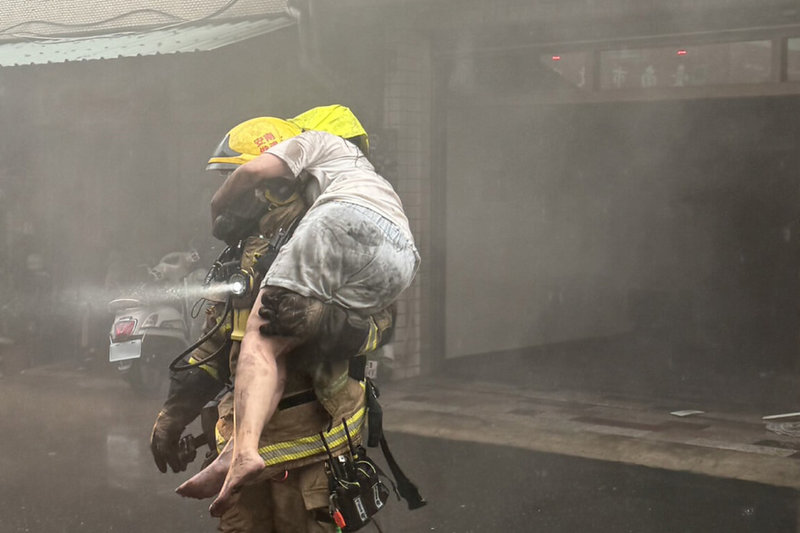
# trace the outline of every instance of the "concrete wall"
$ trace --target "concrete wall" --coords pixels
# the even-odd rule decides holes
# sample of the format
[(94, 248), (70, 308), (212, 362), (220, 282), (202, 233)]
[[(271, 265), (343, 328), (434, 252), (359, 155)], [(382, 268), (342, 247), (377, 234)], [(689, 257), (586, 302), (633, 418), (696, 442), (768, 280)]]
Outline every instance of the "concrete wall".
[(387, 37), (387, 48), (393, 51), (386, 72), (383, 124), (386, 129), (396, 133), (397, 176), (395, 185), (403, 203), (423, 262), (414, 283), (402, 296), (398, 304), (398, 320), (393, 348), (396, 359), (395, 377), (406, 377), (420, 374), (423, 355), (430, 353), (430, 328), (431, 270), (431, 163), (432, 67), (429, 39), (409, 28), (390, 32)]

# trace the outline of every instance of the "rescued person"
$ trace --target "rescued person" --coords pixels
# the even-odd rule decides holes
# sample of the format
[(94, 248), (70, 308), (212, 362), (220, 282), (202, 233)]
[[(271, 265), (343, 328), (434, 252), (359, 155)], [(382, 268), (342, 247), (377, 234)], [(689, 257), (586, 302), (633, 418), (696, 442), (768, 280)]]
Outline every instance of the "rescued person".
[(282, 247), (263, 280), (258, 297), (248, 318), (237, 366), (236, 386), (234, 392), (234, 434), (232, 450), (228, 446), (214, 463), (183, 485), (186, 492), (214, 493), (222, 482), (220, 493), (209, 509), (212, 515), (220, 516), (234, 504), (234, 495), (244, 486), (255, 480), (265, 467), (258, 450), (260, 435), (275, 411), (284, 391), (287, 359), (307, 346), (313, 346), (310, 352), (324, 354), (330, 332), (319, 327), (330, 313), (343, 311), (356, 319), (387, 309), (411, 283), (419, 266), (420, 259), (399, 197), (387, 180), (380, 176), (359, 148), (338, 136), (322, 131), (307, 131), (270, 147), (265, 153), (235, 169), (211, 199), (212, 221), (237, 197), (272, 180), (299, 181), (309, 200), (310, 207), (286, 244)]

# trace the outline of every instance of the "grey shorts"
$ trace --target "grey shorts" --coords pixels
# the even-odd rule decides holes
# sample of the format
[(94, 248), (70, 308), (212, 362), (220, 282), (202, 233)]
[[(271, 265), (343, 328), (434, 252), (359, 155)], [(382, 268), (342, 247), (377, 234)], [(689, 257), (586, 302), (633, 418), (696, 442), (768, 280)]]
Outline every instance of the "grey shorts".
[(279, 286), (300, 294), (364, 313), (372, 313), (388, 306), (410, 285), (419, 266), (420, 258), (414, 243), (407, 238), (395, 224), (380, 214), (365, 207), (347, 202), (333, 201), (313, 207), (303, 218), (291, 238), (281, 249), (265, 277), (262, 286)]

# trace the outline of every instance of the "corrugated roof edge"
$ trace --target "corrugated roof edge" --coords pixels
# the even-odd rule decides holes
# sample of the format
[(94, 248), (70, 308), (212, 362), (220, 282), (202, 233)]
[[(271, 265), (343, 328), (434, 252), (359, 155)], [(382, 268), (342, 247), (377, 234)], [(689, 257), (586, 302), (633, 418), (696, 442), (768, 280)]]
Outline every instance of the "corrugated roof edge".
[(273, 16), (286, 14), (287, 0), (183, 0), (179, 2), (167, 0), (4, 0), (0, 16), (0, 36), (38, 37), (43, 38), (90, 32), (110, 33), (131, 29), (183, 21), (206, 22), (237, 18)]
[(126, 31), (57, 39), (43, 39), (0, 42), (0, 67), (24, 66), (66, 62), (191, 52), (212, 50), (293, 25), (296, 21), (287, 15), (256, 18), (250, 17), (237, 20), (228, 19), (224, 21), (170, 25), (139, 31)]

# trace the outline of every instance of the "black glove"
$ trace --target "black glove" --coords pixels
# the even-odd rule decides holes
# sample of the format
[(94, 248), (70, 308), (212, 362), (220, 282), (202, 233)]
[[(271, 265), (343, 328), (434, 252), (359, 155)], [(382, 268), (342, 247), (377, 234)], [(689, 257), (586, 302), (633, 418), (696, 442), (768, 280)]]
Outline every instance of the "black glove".
[(163, 473), (167, 473), (167, 465), (176, 473), (186, 470), (187, 465), (179, 459), (178, 451), (179, 441), (186, 426), (194, 420), (200, 413), (204, 405), (215, 397), (224, 387), (223, 383), (215, 379), (202, 369), (194, 368), (189, 370), (172, 373), (168, 397), (157, 417), (151, 435), (151, 449), (157, 468)]
[(171, 416), (168, 411), (162, 410), (158, 415), (152, 430), (150, 443), (153, 456), (157, 467), (163, 473), (167, 473), (167, 464), (171, 468), (173, 472), (181, 472), (185, 470), (187, 466), (178, 458), (178, 444), (182, 433), (186, 426), (179, 418)]
[(276, 336), (295, 337), (306, 340), (318, 334), (319, 324), (329, 306), (314, 298), (306, 297), (292, 291), (277, 287), (268, 287), (261, 296), (261, 305), (258, 310), (258, 315), (266, 322), (259, 327), (260, 333), (265, 336)]
[[(372, 315), (371, 320), (333, 304), (325, 304), (315, 298), (302, 296), (289, 290), (269, 286), (262, 294), (258, 314), (265, 322), (258, 328), (262, 336), (285, 336), (300, 338), (303, 344), (294, 351), (296, 356), (306, 358), (310, 361), (332, 361), (349, 359), (362, 351), (370, 351), (390, 341), (393, 330), (395, 307), (391, 306)], [(377, 331), (371, 336), (372, 324), (377, 325)]]

